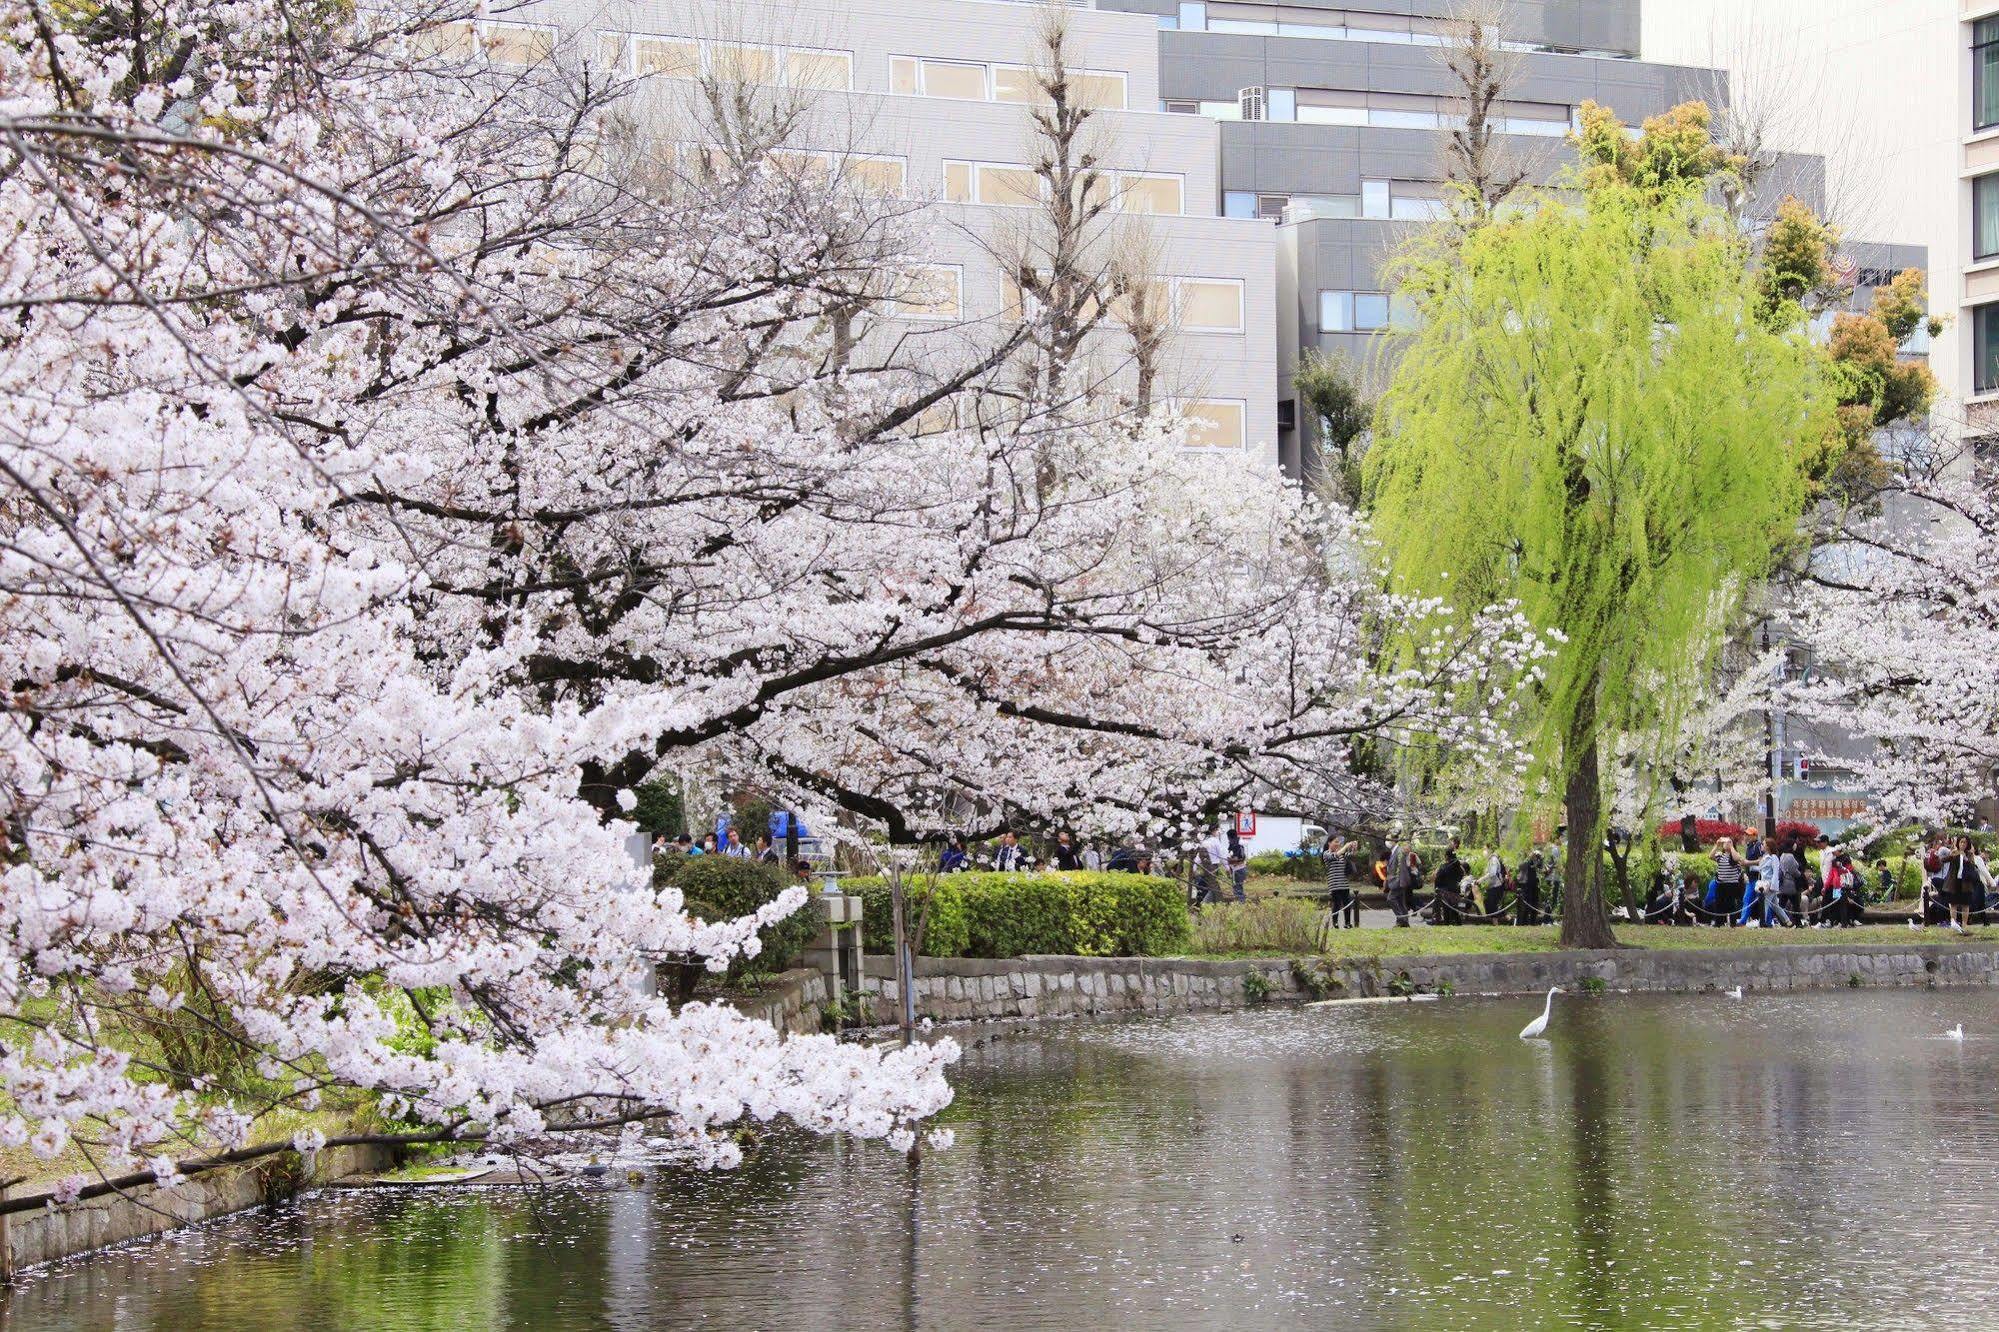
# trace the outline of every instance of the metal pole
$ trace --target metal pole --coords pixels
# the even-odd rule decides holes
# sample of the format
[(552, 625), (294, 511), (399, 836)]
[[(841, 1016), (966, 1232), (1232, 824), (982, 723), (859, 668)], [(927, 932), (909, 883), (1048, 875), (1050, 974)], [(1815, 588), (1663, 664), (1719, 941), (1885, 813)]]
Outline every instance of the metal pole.
[[(1775, 710), (1773, 706), (1764, 708), (1765, 719), (1766, 757), (1768, 780), (1764, 797), (1764, 835), (1766, 840), (1774, 839), (1776, 828), (1776, 796), (1781, 774), (1781, 759), (1776, 743)], [(1769, 626), (1766, 621), (1761, 630), (1761, 647), (1766, 654), (1770, 648)], [(1780, 682), (1783, 676), (1782, 662), (1773, 665), (1773, 674)]]

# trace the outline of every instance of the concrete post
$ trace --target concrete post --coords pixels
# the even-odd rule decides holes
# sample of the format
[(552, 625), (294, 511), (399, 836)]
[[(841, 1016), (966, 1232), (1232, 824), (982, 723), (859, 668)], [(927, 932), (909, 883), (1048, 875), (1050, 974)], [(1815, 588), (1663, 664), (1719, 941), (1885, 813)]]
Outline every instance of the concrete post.
[(823, 893), (814, 898), (807, 910), (819, 911), (822, 921), (821, 929), (801, 959), (803, 965), (822, 971), (830, 999), (860, 988), (863, 972), (861, 963), (863, 898), (833, 893)]

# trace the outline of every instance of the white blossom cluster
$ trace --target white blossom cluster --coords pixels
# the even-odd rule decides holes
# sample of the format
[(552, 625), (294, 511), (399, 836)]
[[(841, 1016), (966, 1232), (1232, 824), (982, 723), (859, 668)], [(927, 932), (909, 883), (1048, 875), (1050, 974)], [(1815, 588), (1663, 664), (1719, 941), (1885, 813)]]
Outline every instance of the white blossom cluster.
[(1847, 747), (1841, 758), (1857, 767), (1860, 781), (1878, 796), (1883, 818), (1943, 825), (1972, 823), (1978, 798), (1990, 792), (1999, 754), (1999, 477), (1986, 465), (1910, 466), (1901, 483), (1873, 512), (1855, 517), (1815, 556), (1808, 585), (1795, 608), (1794, 634), (1809, 653), (1809, 671), (1783, 683), (1779, 701), (1832, 735), (1864, 737), (1870, 744)]
[[(703, 924), (626, 856), (631, 790), (665, 764), (810, 795), (894, 827), (973, 805), (1049, 815), (1087, 808), (1150, 827), (1256, 787), (1359, 808), (1385, 796), (1352, 773), (1358, 740), (1461, 746), (1513, 765), (1510, 719), (1546, 648), (1504, 607), (1468, 624), (1381, 595), (1352, 517), (1308, 502), (1270, 473), (1187, 457), (1171, 415), (1110, 395), (1023, 396), (1033, 329), (969, 331), (911, 349), (874, 319), (883, 279), (921, 240), (838, 182), (784, 169), (745, 104), (717, 98), (717, 147), (690, 165), (646, 137), (645, 97), (559, 58), (525, 71), (469, 67), (424, 35), (434, 14), (303, 12), (278, 0), (166, 0), (140, 8), (137, 35), (49, 0), (0, 0), (0, 229), (0, 646), (10, 681), (0, 755), (7, 852), (0, 889), (0, 1012), (34, 1034), (0, 1052), (1, 1142), (172, 1176), (177, 1155), (244, 1143), (261, 1114), (360, 1087), (418, 1131), (508, 1139), (645, 1118), (714, 1165), (736, 1152), (719, 1128), (749, 1115), (906, 1143), (948, 1099), (949, 1040), (891, 1051), (777, 1034), (723, 1006), (671, 1007), (636, 983), (646, 962), (693, 955), (719, 971), (804, 898), (794, 889), (749, 918)], [(255, 1078), (220, 1084), (120, 1041), (177, 1008), (255, 1053)], [(1384, 622), (1435, 622), (1435, 636), (1389, 669), (1377, 657)]]

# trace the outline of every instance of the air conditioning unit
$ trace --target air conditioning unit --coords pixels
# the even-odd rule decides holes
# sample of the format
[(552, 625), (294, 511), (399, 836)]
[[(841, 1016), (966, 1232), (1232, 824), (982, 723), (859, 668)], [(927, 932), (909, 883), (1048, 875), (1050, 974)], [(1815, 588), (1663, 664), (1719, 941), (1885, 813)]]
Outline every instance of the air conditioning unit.
[(1263, 121), (1266, 117), (1266, 92), (1264, 86), (1253, 86), (1238, 90), (1239, 117), (1244, 121)]

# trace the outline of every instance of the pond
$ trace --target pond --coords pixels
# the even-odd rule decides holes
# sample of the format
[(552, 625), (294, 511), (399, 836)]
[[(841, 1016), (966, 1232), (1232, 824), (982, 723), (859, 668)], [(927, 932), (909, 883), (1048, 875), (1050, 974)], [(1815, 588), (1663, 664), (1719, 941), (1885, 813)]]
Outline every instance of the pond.
[(640, 1188), (340, 1191), (25, 1277), (0, 1322), (13, 1329), (280, 1329), (1012, 1327), (1991, 1327), (1999, 1317), (1999, 1034), (1990, 991), (1843, 991), (1797, 996), (1559, 998), (1546, 1044), (1514, 1037), (1539, 1002), (1484, 1000), (1263, 1011), (1103, 1024), (967, 1029), (952, 1148), (911, 1169), (880, 1146), (782, 1139), (733, 1175), (658, 1174)]

